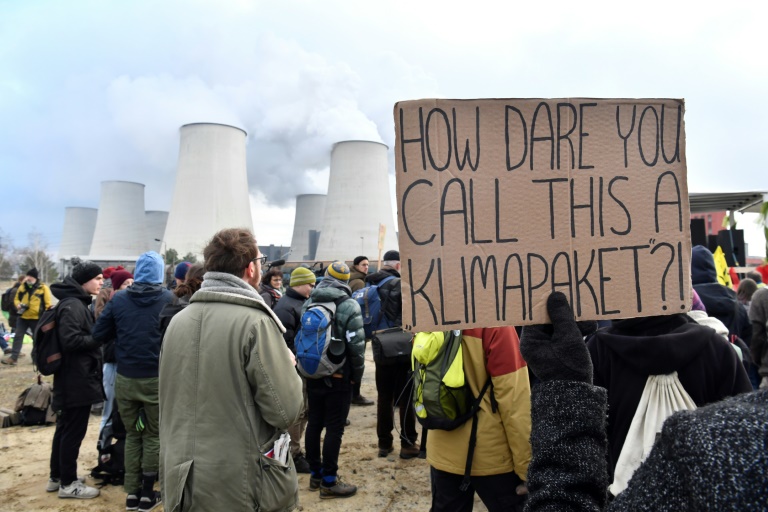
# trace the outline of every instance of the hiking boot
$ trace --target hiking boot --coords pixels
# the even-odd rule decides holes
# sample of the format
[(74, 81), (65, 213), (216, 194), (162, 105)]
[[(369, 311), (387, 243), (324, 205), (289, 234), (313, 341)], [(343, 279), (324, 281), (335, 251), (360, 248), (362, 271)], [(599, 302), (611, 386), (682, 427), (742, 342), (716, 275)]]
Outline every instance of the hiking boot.
[(16, 366), (17, 364), (17, 359), (16, 359), (11, 356), (3, 357), (0, 361), (0, 363), (5, 364), (3, 365)]
[(297, 473), (307, 474), (311, 473), (310, 466), (306, 459), (303, 455), (299, 454), (293, 460), (295, 468)]
[(320, 487), (322, 479), (319, 477), (310, 477), (309, 484), (309, 491), (318, 491)]
[(323, 499), (346, 498), (355, 495), (357, 491), (357, 487), (353, 485), (342, 482), (340, 478), (337, 477), (336, 482), (331, 486), (326, 486), (325, 482), (320, 485), (320, 498)]
[(128, 494), (126, 500), (126, 511), (133, 511), (138, 510), (140, 498), (140, 492), (133, 494)]
[(353, 397), (351, 401), (352, 406), (353, 405), (360, 406), (369, 406), (374, 405), (374, 401), (369, 399), (368, 399), (362, 395), (356, 395), (358, 396)]
[(402, 459), (410, 459), (418, 457), (420, 452), (420, 448), (418, 444), (413, 444), (413, 445), (401, 447), (399, 457)]
[(152, 510), (161, 504), (161, 493), (158, 491), (153, 491), (152, 495), (148, 497), (146, 496), (142, 496), (139, 502), (138, 511), (141, 512), (148, 512)]
[(383, 458), (388, 456), (389, 454), (393, 452), (393, 448), (394, 447), (391, 446), (387, 447), (379, 447), (378, 452), (378, 457), (379, 457)]
[(100, 492), (98, 489), (86, 485), (78, 480), (75, 480), (73, 483), (67, 486), (61, 486), (58, 491), (58, 498), (92, 499), (99, 496)]
[[(60, 486), (60, 478), (49, 478), (46, 489), (46, 492), (54, 492), (59, 490)], [(77, 478), (81, 483), (85, 483), (85, 476), (81, 476)]]
[(5, 349), (4, 350), (4, 355), (7, 355), (12, 353), (12, 349), (10, 347)]

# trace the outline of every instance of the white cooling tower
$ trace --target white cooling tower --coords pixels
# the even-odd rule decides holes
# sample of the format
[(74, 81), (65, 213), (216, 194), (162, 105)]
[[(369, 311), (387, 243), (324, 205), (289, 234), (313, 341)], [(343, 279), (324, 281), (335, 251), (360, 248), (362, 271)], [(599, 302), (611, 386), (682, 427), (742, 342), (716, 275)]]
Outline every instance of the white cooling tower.
[(145, 221), (144, 192), (145, 186), (139, 183), (122, 181), (102, 181), (101, 186), (101, 193), (96, 225), (90, 251), (89, 258), (95, 260), (127, 260), (134, 259), (147, 250), (147, 234)]
[(386, 233), (383, 251), (398, 248), (393, 218), (388, 177), (387, 146), (381, 143), (366, 141), (343, 141), (335, 144), (332, 149), (328, 192), (324, 217), (315, 260), (351, 260), (362, 254), (373, 260), (378, 257), (378, 242), (379, 224), (385, 224)]
[(147, 237), (147, 250), (154, 251), (160, 253), (162, 248), (162, 240), (164, 235), (169, 213), (166, 211), (146, 211), (145, 213)]
[(227, 125), (208, 123), (194, 123), (181, 126), (179, 155), (173, 200), (163, 240), (167, 249), (175, 249), (179, 255), (190, 253), (201, 255), (206, 242), (220, 229), (242, 227), (253, 230), (246, 169), (246, 132), (241, 129)]
[(59, 252), (60, 259), (69, 259), (75, 256), (85, 259), (89, 253), (93, 238), (97, 220), (97, 214), (98, 210), (94, 208), (76, 207), (66, 207), (64, 224)]
[(310, 231), (321, 232), (326, 202), (326, 195), (322, 194), (304, 194), (296, 196), (296, 209), (294, 226), (293, 231), (289, 261), (305, 261), (313, 258), (310, 240)]

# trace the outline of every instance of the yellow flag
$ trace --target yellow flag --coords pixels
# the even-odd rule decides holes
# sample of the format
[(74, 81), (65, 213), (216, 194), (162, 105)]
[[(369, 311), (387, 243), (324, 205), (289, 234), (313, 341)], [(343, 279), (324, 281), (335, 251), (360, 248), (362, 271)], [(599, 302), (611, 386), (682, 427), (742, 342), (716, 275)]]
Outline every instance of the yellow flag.
[(728, 268), (727, 262), (722, 248), (719, 245), (713, 255), (717, 274), (718, 282), (723, 285), (727, 286), (731, 289), (733, 287)]

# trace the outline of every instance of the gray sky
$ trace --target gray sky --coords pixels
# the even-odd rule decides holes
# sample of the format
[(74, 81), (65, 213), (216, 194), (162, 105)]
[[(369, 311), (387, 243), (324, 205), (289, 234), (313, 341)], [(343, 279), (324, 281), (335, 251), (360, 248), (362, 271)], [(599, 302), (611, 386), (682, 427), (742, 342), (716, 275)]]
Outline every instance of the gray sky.
[[(768, 117), (765, 24), (768, 8), (764, 1), (717, 4), (666, 1), (622, 2), (407, 2), (282, 1), (278, 2), (185, 0), (132, 2), (0, 0), (0, 181), (3, 190), (0, 229), (22, 246), (32, 228), (42, 233), (55, 252), (62, 234), (64, 206), (98, 206), (100, 181), (118, 179), (146, 183), (146, 209), (168, 210), (172, 196), (180, 124), (203, 121), (235, 124), (248, 130), (248, 166), (257, 238), (263, 243), (290, 244), (295, 195), (326, 190), (330, 146), (341, 139), (370, 139), (394, 145), (392, 110), (395, 101), (427, 97), (467, 98), (496, 97), (681, 97), (686, 99), (687, 154), (690, 192), (768, 189), (765, 159), (768, 137), (761, 124)], [(759, 241), (752, 236), (750, 252), (759, 255)], [(750, 220), (738, 225), (758, 232)]]

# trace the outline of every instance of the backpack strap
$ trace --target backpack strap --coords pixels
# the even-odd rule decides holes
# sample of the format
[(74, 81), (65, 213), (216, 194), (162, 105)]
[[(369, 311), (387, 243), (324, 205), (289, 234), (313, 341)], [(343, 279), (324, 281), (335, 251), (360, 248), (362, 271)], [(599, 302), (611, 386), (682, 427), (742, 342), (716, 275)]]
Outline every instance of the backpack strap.
[(482, 399), (487, 390), (491, 387), (491, 402), (494, 413), (497, 407), (497, 403), (493, 394), (491, 377), (489, 376), (478, 396), (473, 402), (471, 408), (473, 412), (471, 430), (467, 457), (464, 476), (460, 488), (461, 491), (466, 491), (470, 484), (472, 461), (476, 444), (478, 424), (478, 413)]

